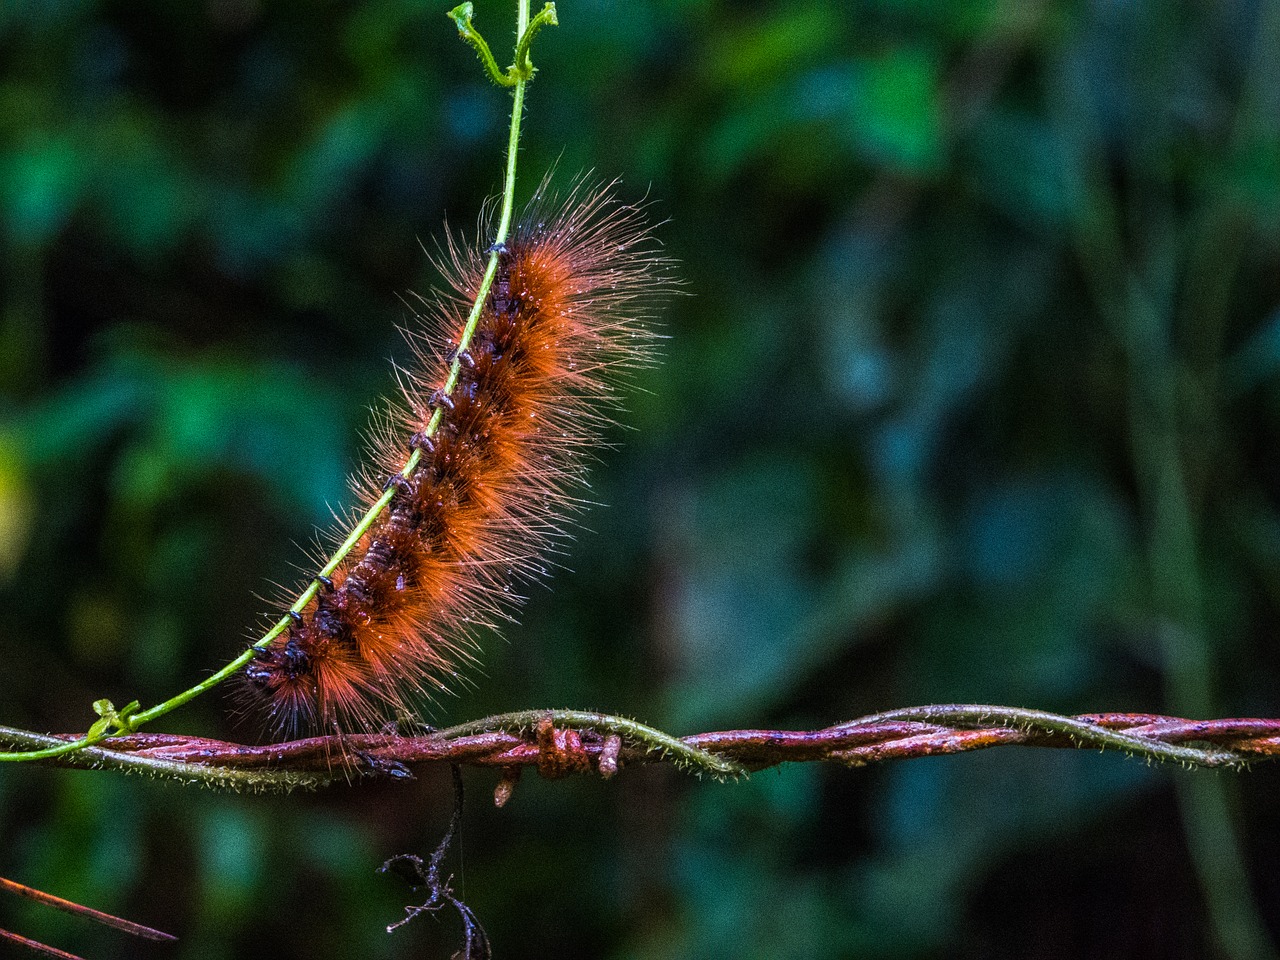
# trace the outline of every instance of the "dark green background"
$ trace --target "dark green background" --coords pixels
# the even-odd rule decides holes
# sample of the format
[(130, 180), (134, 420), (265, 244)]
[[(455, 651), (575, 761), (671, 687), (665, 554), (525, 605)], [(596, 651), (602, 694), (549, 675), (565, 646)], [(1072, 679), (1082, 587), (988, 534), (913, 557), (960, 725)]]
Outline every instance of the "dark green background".
[[(667, 312), (665, 362), (637, 383), (619, 442), (594, 472), (595, 509), (548, 590), (535, 589), (521, 625), (485, 642), (484, 671), (431, 713), (437, 724), (532, 706), (571, 706), (631, 714), (678, 733), (726, 727), (823, 725), (885, 708), (951, 700), (1205, 716), (1280, 715), (1280, 376), (1280, 5), (1273, 2), (930, 0), (562, 0), (559, 26), (539, 37), (522, 159), (522, 197), (550, 166), (623, 179), (623, 196), (649, 196), (688, 293)], [(407, 355), (394, 327), (414, 321), (401, 297), (436, 280), (422, 250), (449, 223), (468, 229), (500, 180), (508, 95), (487, 84), (436, 0), (354, 3), (250, 0), (0, 0), (0, 724), (84, 730), (94, 698), (157, 703), (237, 654), (281, 583), (295, 585), (313, 530), (344, 504), (369, 406), (392, 387), (388, 359)], [(1159, 769), (1119, 756), (1014, 749), (856, 770), (792, 767), (723, 786), (655, 768), (549, 784), (528, 776), (504, 811), (488, 805), (493, 776), (473, 771), (456, 884), (490, 930), (499, 958), (1271, 957), (1280, 925), (1280, 776), (1266, 765), (1242, 776)], [(287, 797), (226, 796), (108, 774), (0, 768), (0, 874), (179, 933), (178, 947), (151, 948), (17, 902), (0, 902), (0, 923), (95, 957), (448, 957), (459, 937), (452, 917), (384, 934), (411, 895), (373, 869), (389, 855), (431, 848), (448, 821), (448, 777)], [(168, 730), (252, 738), (219, 690), (164, 721)], [(476, 22), (508, 60), (513, 4), (484, 1)]]

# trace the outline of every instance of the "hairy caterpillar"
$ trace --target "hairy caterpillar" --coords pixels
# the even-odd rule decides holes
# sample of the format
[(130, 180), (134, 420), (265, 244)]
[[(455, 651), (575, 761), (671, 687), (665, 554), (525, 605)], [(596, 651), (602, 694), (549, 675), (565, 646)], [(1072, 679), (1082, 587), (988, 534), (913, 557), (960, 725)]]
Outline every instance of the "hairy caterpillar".
[[(405, 711), (420, 697), (445, 688), (461, 664), (473, 657), (475, 629), (509, 618), (519, 599), (513, 586), (545, 575), (545, 560), (569, 516), (581, 510), (586, 463), (615, 410), (617, 375), (651, 362), (655, 337), (648, 325), (654, 307), (673, 285), (641, 209), (618, 202), (611, 186), (577, 184), (561, 202), (547, 193), (545, 181), (504, 247), (498, 248), (497, 272), (469, 343), (459, 352), (458, 342), (491, 252), (463, 246), (450, 236), (438, 265), (450, 289), (426, 303), (423, 328), (405, 332), (413, 349), (413, 363), (398, 372), (402, 396), (378, 425), (371, 466), (357, 484), (367, 509), (393, 484), (392, 501), (322, 588), (314, 604), (294, 615), (290, 627), (257, 652), (243, 673), (255, 698), (265, 701), (270, 723), (280, 736), (315, 730), (368, 730)], [(407, 477), (399, 474), (413, 448), (421, 449), (420, 462)], [(454, 359), (460, 361), (453, 390), (445, 390)], [(437, 409), (441, 418), (433, 435), (427, 429)]]

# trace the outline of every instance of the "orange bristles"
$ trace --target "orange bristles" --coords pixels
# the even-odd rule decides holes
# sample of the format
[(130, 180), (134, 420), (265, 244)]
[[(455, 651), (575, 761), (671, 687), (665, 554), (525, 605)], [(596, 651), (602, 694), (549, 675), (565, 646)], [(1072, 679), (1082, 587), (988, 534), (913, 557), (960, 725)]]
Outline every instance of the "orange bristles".
[[(655, 337), (648, 325), (655, 303), (672, 288), (667, 261), (661, 257), (640, 209), (616, 202), (611, 189), (578, 184), (561, 203), (541, 191), (499, 254), (497, 273), (470, 343), (459, 353), (458, 340), (481, 282), (489, 252), (448, 242), (442, 268), (452, 291), (428, 303), (423, 328), (409, 331), (414, 360), (401, 374), (402, 400), (379, 429), (371, 467), (360, 485), (367, 508), (381, 496), (388, 476), (396, 491), (389, 504), (316, 598), (246, 669), (249, 687), (267, 701), (272, 724), (280, 734), (374, 729), (388, 718), (412, 713), (415, 702), (447, 686), (462, 663), (474, 656), (474, 630), (511, 617), (519, 583), (539, 578), (569, 516), (579, 511), (587, 462), (615, 408), (617, 375), (651, 361)], [(412, 448), (422, 450), (418, 467), (406, 477), (398, 477)], [(454, 388), (444, 392), (453, 358), (461, 360)], [(442, 416), (433, 436), (426, 433), (437, 408)]]

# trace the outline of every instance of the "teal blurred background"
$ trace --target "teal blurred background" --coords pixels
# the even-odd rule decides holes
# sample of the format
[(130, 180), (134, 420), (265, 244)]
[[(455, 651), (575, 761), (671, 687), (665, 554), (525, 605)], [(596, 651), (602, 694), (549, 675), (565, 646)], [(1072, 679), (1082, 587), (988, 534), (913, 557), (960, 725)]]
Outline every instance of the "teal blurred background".
[[(649, 196), (688, 292), (667, 312), (665, 362), (635, 385), (627, 423), (593, 475), (596, 508), (548, 590), (535, 589), (520, 626), (485, 642), (484, 671), (431, 714), (441, 724), (529, 706), (571, 706), (631, 714), (679, 734), (720, 727), (813, 727), (892, 707), (952, 701), (1209, 716), (1280, 716), (1280, 3), (1160, 0), (561, 0), (560, 26), (539, 36), (522, 159), (522, 197), (550, 166), (622, 178), (624, 197)], [(313, 532), (344, 504), (369, 406), (390, 389), (407, 294), (437, 282), (424, 253), (448, 223), (467, 230), (500, 181), (507, 108), (434, 0), (267, 2), (260, 0), (0, 0), (0, 724), (82, 731), (95, 698), (157, 703), (237, 654), (282, 584), (296, 585)], [(651, 768), (610, 780), (524, 781), (506, 810), (491, 809), (492, 775), (470, 771), (466, 832), (451, 869), (503, 958), (1273, 957), (1280, 928), (1280, 774), (1264, 765), (1242, 777), (1159, 769), (1120, 756), (1014, 749), (856, 770), (791, 767), (723, 786)], [(0, 924), (93, 957), (447, 958), (459, 942), (452, 917), (384, 934), (413, 895), (373, 869), (390, 855), (431, 849), (448, 823), (449, 777), (288, 797), (225, 796), (113, 775), (0, 767), (0, 874), (174, 931), (180, 945), (154, 949), (17, 902), (0, 902)], [(165, 730), (254, 738), (219, 690), (168, 718)], [(479, 0), (476, 23), (507, 62), (514, 4)]]

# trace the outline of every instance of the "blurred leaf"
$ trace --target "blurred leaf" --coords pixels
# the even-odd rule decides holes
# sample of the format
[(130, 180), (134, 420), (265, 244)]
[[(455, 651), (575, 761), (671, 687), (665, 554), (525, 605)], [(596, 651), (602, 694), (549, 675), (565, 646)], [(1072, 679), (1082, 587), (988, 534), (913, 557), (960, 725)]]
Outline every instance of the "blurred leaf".
[(721, 34), (705, 65), (707, 80), (714, 86), (741, 92), (756, 92), (761, 83), (771, 77), (788, 74), (819, 62), (828, 51), (836, 47), (842, 27), (828, 4), (808, 2), (795, 4), (779, 11), (767, 20), (733, 27)]
[(64, 226), (80, 199), (88, 173), (74, 144), (65, 136), (54, 137), (39, 134), (12, 152), (0, 153), (0, 207), (6, 232), (12, 241), (22, 244), (44, 245)]
[(851, 103), (854, 136), (871, 158), (890, 168), (919, 174), (935, 170), (942, 162), (944, 151), (939, 68), (934, 55), (925, 49), (898, 48), (863, 63)]
[(1223, 363), (1223, 375), (1225, 388), (1232, 397), (1239, 397), (1259, 387), (1280, 373), (1280, 310), (1273, 313), (1260, 324), (1244, 344)]
[(1062, 133), (1039, 117), (1015, 112), (1006, 113), (994, 112), (984, 119), (975, 133), (975, 157), (974, 186), (1003, 213), (1033, 229), (1065, 230), (1078, 214), (1082, 198), (1072, 189), (1066, 166), (1068, 161), (1061, 139)]
[(25, 475), (24, 462), (12, 439), (0, 432), (0, 583), (10, 578), (16, 570), (24, 555), (27, 543), (33, 532), (32, 525), (35, 518), (35, 503)]
[(931, 952), (963, 933), (957, 928), (974, 881), (1004, 857), (1029, 845), (1047, 843), (1064, 833), (1088, 824), (1100, 807), (1132, 795), (1150, 776), (1145, 768), (1120, 757), (1087, 757), (1051, 751), (1030, 751), (1002, 757), (989, 755), (942, 760), (931, 770), (918, 763), (894, 766), (883, 806), (885, 847), (861, 875), (850, 879), (849, 888), (873, 932), (866, 949), (868, 956), (913, 956)]

